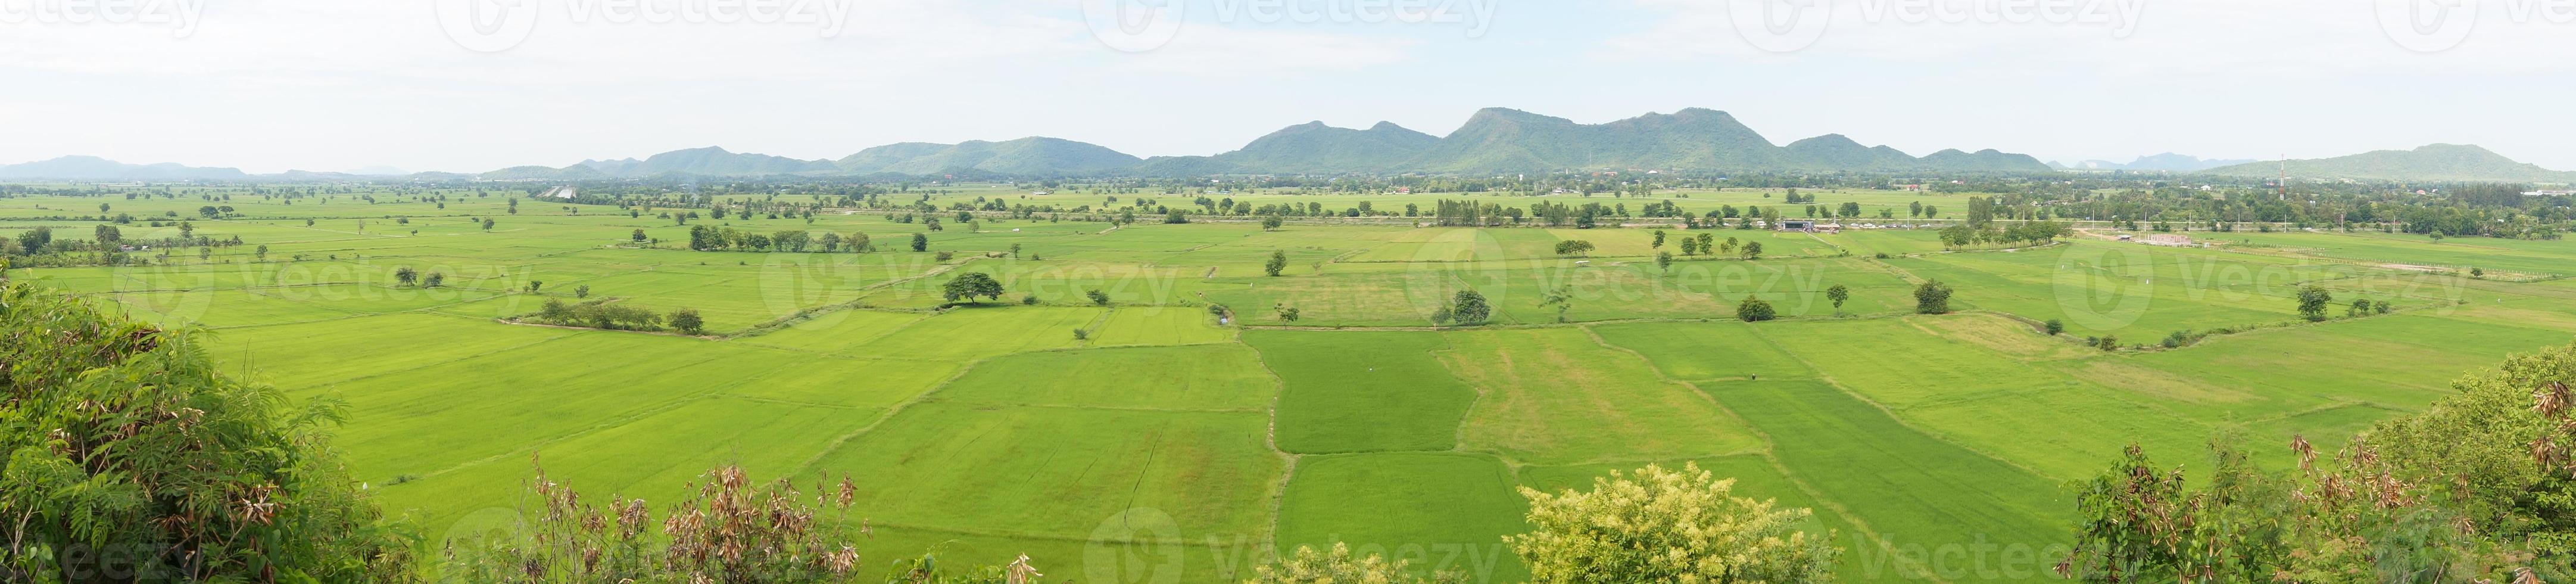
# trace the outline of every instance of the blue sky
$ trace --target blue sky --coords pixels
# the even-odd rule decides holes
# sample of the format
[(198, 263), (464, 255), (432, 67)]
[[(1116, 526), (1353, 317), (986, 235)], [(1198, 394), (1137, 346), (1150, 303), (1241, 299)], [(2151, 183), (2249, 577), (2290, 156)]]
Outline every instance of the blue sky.
[[(2576, 169), (2576, 2), (2562, 18), (2550, 0), (2465, 0), (2475, 28), (2392, 33), (2380, 8), (2416, 0), (1810, 0), (1824, 12), (1789, 12), (1798, 0), (1191, 0), (1141, 35), (1102, 33), (1093, 24), (1105, 8), (1159, 0), (781, 0), (735, 23), (612, 21), (635, 12), (606, 0), (146, 1), (176, 15), (170, 22), (70, 22), (30, 10), (86, 0), (0, 0), (0, 164), (86, 153), (127, 161), (236, 167), (261, 172), (383, 166), (414, 170), (479, 171), (520, 164), (565, 164), (710, 145), (801, 158), (837, 158), (874, 144), (1009, 139), (1036, 134), (1098, 143), (1137, 155), (1212, 154), (1311, 119), (1354, 128), (1384, 120), (1445, 135), (1481, 107), (1511, 107), (1593, 123), (1706, 106), (1730, 112), (1779, 144), (1830, 132), (1919, 154), (1945, 148), (2013, 150), (2052, 159), (2118, 161), (2166, 150), (2213, 158), (2324, 157), (2437, 142), (2474, 143), (2555, 169)], [(520, 2), (525, 28), (491, 34), (449, 26), (470, 2)], [(1749, 29), (1739, 17), (1771, 1), (1777, 14), (1806, 14), (1794, 27)], [(1372, 19), (1399, 6), (1452, 7), (1463, 21)], [(670, 9), (752, 10), (755, 0), (646, 0)], [(2103, 17), (2105, 22), (2031, 14), (2032, 3)], [(1343, 11), (1309, 23), (1286, 16), (1286, 9)]]

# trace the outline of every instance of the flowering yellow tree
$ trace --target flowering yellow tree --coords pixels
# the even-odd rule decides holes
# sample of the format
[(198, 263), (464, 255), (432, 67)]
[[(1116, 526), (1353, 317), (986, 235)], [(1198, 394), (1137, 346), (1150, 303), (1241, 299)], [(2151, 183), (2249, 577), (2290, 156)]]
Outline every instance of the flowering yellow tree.
[(1828, 582), (1838, 551), (1829, 545), (1830, 535), (1820, 539), (1795, 527), (1812, 513), (1804, 508), (1776, 508), (1775, 502), (1732, 496), (1733, 479), (1721, 480), (1689, 463), (1679, 472), (1653, 466), (1596, 480), (1592, 492), (1569, 491), (1553, 495), (1523, 487), (1533, 506), (1527, 517), (1534, 531), (1506, 538), (1540, 583), (1610, 583), (1655, 582), (1694, 583), (1761, 582)]

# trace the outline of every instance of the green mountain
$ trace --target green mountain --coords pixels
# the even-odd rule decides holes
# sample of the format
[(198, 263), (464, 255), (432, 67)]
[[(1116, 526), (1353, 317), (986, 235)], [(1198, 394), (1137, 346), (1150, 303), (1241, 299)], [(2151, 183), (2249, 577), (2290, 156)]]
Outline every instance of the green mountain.
[(1867, 147), (1838, 133), (1792, 142), (1785, 149), (1783, 160), (1797, 168), (1812, 170), (1873, 170), (1888, 171), (1917, 169), (1922, 161), (1887, 146)]
[(1209, 157), (1224, 167), (1259, 170), (1278, 174), (1377, 172), (1402, 170), (1406, 162), (1440, 142), (1440, 138), (1383, 121), (1365, 131), (1332, 127), (1318, 121), (1283, 129), (1258, 139), (1239, 150)]
[[(2488, 181), (2566, 183), (2576, 182), (2576, 172), (2554, 171), (2531, 164), (2518, 162), (2474, 145), (2432, 144), (2412, 150), (2384, 150), (2328, 159), (2292, 160), (2287, 163), (2287, 173), (2294, 178), (2305, 178), (2431, 181)], [(2282, 173), (2284, 164), (2277, 162), (2258, 162), (2211, 169), (2209, 173), (2227, 176), (2274, 177)]]

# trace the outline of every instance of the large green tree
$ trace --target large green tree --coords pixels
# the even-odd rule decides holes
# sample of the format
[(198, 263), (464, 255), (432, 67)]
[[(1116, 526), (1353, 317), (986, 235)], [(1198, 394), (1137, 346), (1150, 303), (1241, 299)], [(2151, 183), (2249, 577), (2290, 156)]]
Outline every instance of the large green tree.
[(987, 273), (979, 272), (968, 272), (943, 284), (942, 290), (944, 299), (949, 302), (976, 302), (974, 298), (981, 297), (996, 300), (1005, 292), (1003, 285)]

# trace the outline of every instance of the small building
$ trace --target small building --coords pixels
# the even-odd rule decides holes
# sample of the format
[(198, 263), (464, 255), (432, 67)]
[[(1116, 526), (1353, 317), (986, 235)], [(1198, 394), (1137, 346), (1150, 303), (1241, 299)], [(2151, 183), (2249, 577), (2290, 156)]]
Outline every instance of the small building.
[(1780, 224), (1780, 229), (1784, 231), (1809, 231), (1816, 228), (1816, 222), (1811, 220), (1783, 220)]

